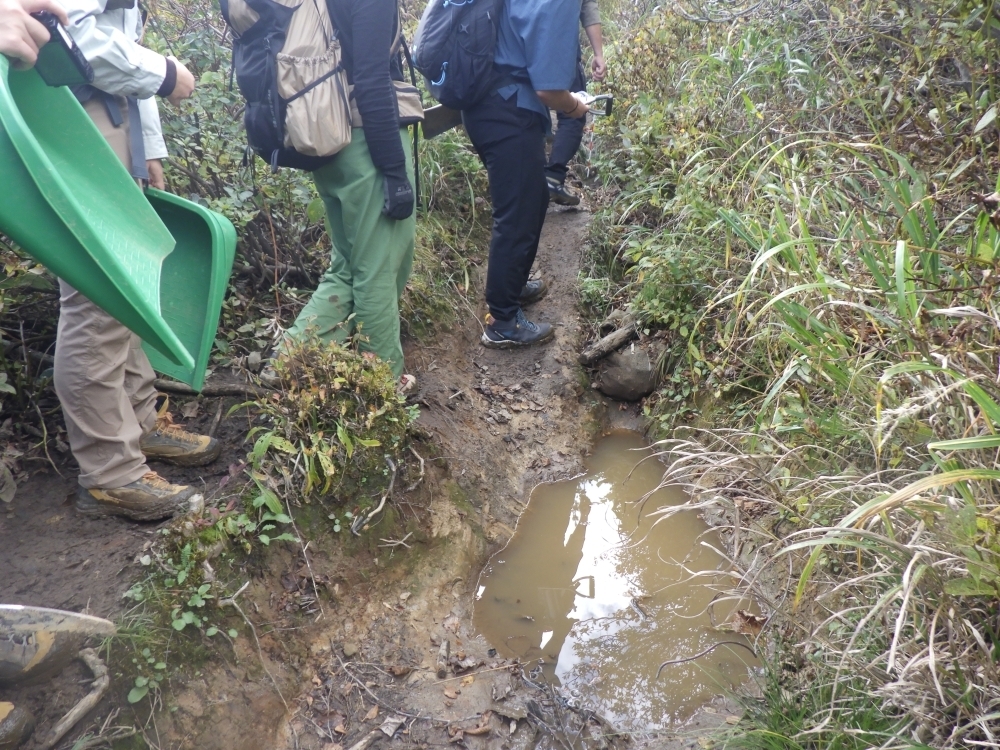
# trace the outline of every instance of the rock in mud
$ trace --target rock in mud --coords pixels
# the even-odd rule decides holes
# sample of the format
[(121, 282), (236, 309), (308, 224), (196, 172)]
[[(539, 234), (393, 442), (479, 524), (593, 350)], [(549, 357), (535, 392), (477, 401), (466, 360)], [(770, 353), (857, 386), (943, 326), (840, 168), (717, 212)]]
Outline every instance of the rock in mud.
[(658, 377), (656, 366), (658, 357), (656, 353), (637, 346), (630, 346), (622, 351), (613, 353), (601, 363), (598, 389), (606, 395), (617, 400), (636, 401), (650, 394), (657, 385)]

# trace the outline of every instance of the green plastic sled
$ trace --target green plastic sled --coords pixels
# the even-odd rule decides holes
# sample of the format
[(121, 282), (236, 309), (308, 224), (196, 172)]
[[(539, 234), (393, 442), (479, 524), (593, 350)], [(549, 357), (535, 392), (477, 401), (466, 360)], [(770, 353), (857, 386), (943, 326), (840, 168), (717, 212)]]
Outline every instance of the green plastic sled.
[(160, 292), (164, 318), (194, 358), (194, 368), (174, 363), (150, 346), (144, 347), (154, 369), (187, 383), (197, 390), (201, 390), (214, 341), (223, 300), (234, 261), (237, 237), (235, 229), (229, 220), (217, 213), (180, 197), (154, 189), (148, 189), (145, 195), (176, 241), (175, 249), (164, 261), (160, 279)]
[(47, 87), (35, 71), (11, 71), (7, 59), (0, 55), (0, 230), (45, 266), (178, 364), (193, 367), (194, 359), (160, 315), (160, 267), (173, 248), (175, 242), (134, 181), (68, 89)]
[(201, 388), (235, 251), (236, 235), (231, 223), (220, 215), (182, 198), (151, 190), (146, 198), (68, 89), (47, 87), (35, 71), (10, 71), (6, 58), (0, 55), (0, 230), (55, 274), (73, 286), (141, 337), (155, 369)]

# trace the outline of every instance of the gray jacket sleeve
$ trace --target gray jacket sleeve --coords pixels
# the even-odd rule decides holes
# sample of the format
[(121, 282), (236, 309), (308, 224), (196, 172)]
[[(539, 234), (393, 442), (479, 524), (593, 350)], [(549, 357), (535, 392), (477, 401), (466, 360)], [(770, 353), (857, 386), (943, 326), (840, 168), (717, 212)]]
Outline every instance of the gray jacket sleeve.
[(162, 132), (157, 103), (154, 97), (138, 100), (138, 104), (142, 126), (145, 155), (147, 160), (167, 158), (168, 154)]
[(593, 25), (597, 25), (601, 24), (601, 17), (598, 4), (598, 0), (583, 0), (581, 10), (580, 19), (581, 25), (585, 28)]
[(139, 12), (137, 7), (107, 10), (108, 0), (58, 0), (68, 13), (70, 24), (67, 29), (93, 68), (95, 75), (93, 86), (110, 94), (144, 99), (155, 95), (166, 76), (166, 61), (163, 56), (138, 44)]

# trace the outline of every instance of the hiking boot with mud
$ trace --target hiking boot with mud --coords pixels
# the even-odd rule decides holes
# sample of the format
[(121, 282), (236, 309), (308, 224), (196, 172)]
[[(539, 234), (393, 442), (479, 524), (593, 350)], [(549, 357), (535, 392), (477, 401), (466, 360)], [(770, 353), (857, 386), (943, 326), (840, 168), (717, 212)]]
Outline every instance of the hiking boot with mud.
[(121, 516), (138, 521), (148, 521), (161, 520), (187, 512), (196, 493), (195, 487), (172, 484), (154, 472), (150, 470), (140, 479), (121, 488), (107, 489), (78, 487), (76, 509), (84, 515), (97, 516)]
[(10, 702), (0, 702), (0, 750), (14, 750), (26, 742), (34, 729), (35, 721), (31, 713), (25, 709)]
[(172, 465), (192, 467), (205, 465), (217, 459), (221, 451), (221, 443), (212, 437), (192, 433), (173, 423), (172, 415), (167, 411), (166, 401), (158, 413), (155, 428), (140, 438), (140, 449), (147, 459), (161, 461)]
[(41, 680), (58, 673), (75, 657), (80, 645), (82, 638), (74, 634), (53, 632), (41, 629), (32, 633), (0, 633), (0, 686), (16, 685)]

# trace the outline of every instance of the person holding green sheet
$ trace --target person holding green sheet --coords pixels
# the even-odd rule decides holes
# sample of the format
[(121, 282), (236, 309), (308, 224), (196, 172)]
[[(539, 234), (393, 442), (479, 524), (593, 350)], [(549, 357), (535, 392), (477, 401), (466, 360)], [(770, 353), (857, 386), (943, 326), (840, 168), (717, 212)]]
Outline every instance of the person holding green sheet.
[[(147, 458), (187, 466), (206, 464), (217, 457), (222, 447), (213, 438), (192, 434), (173, 424), (165, 403), (159, 406), (154, 373), (136, 335), (64, 281), (60, 280), (60, 311), (54, 365), (54, 385), (63, 409), (70, 447), (80, 467), (76, 507), (83, 514), (95, 516), (119, 515), (134, 520), (156, 520), (187, 511), (196, 492), (194, 487), (172, 484), (147, 467)], [(178, 103), (194, 91), (194, 76), (179, 62), (138, 45), (142, 30), (141, 12), (134, 0), (60, 0), (69, 18), (67, 29), (95, 71), (93, 84), (73, 91), (122, 163), (138, 181), (164, 187), (160, 160), (166, 156), (154, 94)]]

